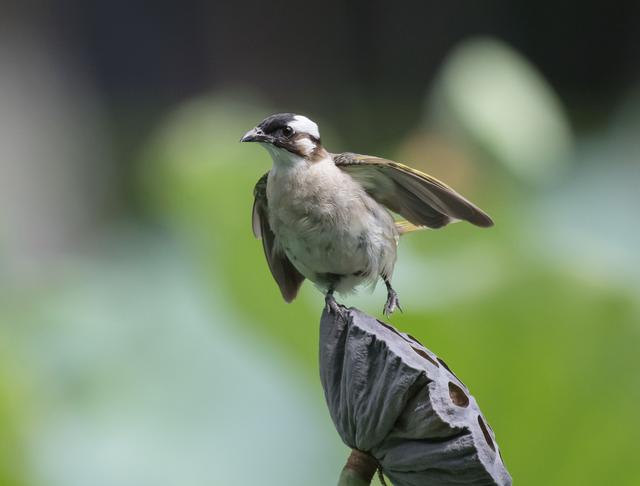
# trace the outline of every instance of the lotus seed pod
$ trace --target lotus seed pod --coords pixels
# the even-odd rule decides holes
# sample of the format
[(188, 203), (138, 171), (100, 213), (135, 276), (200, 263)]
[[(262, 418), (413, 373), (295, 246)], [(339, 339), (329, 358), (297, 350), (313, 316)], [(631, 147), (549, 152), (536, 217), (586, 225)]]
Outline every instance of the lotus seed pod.
[(391, 326), (355, 309), (345, 309), (343, 317), (325, 311), (322, 316), (320, 330), (320, 375), (331, 417), (342, 440), (350, 447), (373, 455), (395, 486), (446, 485), (511, 485), (511, 478), (503, 463), (495, 436), (473, 397), (444, 361), (409, 335), (400, 332)]

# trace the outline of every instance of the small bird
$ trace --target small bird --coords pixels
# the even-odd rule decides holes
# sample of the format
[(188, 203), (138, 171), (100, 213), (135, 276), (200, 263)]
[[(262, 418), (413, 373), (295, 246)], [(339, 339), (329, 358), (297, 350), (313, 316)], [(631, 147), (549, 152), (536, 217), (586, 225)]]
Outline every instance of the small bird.
[[(387, 287), (387, 299), (383, 311), (386, 316), (400, 308), (398, 296), (391, 283), (400, 235), (423, 228), (440, 228), (461, 219), (480, 227), (490, 227), (494, 223), (487, 214), (449, 187), (433, 177), (405, 165), (378, 157), (350, 153), (332, 154), (322, 147), (318, 125), (307, 117), (290, 113), (279, 113), (268, 117), (241, 138), (240, 142), (256, 142), (266, 148), (274, 162), (272, 167), (255, 185), (252, 224), (254, 235), (261, 239), (268, 265), (285, 301), (292, 302), (306, 277), (325, 293), (325, 301), (329, 312), (342, 313), (333, 293), (349, 293), (362, 284), (374, 285), (380, 277)], [(398, 214), (407, 220), (396, 221), (390, 212)]]

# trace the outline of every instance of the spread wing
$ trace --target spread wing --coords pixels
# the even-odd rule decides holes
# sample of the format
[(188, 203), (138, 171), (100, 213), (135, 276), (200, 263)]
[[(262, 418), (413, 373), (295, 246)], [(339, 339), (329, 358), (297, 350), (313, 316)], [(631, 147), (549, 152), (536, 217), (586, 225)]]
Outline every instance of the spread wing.
[(254, 235), (262, 240), (264, 252), (268, 265), (285, 301), (290, 302), (295, 298), (301, 285), (305, 278), (292, 264), (285, 254), (275, 245), (275, 236), (269, 225), (268, 218), (268, 203), (266, 193), (266, 189), (268, 172), (259, 179), (254, 189), (254, 201), (252, 217), (252, 226)]
[(396, 162), (376, 157), (349, 153), (333, 155), (335, 164), (361, 183), (371, 197), (392, 211), (401, 215), (415, 225), (426, 226), (430, 228), (439, 228), (458, 220), (464, 220), (481, 227), (489, 227), (493, 225), (492, 219), (483, 211), (448, 186), (431, 176)]

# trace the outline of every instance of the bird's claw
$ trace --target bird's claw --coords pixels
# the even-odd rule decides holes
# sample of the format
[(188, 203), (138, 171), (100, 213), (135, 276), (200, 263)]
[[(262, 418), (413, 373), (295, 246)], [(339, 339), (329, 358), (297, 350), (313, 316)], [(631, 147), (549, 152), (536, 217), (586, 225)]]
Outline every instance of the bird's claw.
[(389, 289), (388, 295), (386, 303), (383, 310), (384, 315), (388, 317), (398, 308), (402, 313), (403, 311), (400, 305), (398, 295), (393, 289)]
[(327, 294), (325, 298), (325, 303), (327, 312), (335, 315), (341, 317), (339, 318), (344, 318), (344, 309), (336, 300), (333, 294)]

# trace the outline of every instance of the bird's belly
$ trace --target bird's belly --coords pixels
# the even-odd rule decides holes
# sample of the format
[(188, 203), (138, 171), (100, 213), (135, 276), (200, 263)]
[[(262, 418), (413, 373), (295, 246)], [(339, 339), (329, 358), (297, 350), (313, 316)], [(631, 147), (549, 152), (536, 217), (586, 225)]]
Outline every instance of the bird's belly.
[(375, 281), (380, 274), (390, 275), (395, 262), (397, 237), (392, 217), (380, 206), (367, 207), (364, 201), (352, 201), (350, 205), (335, 202), (317, 210), (307, 210), (303, 213), (277, 216), (272, 224), (278, 243), (293, 264), (305, 277), (324, 288), (334, 287), (341, 292), (345, 292), (366, 281)]

